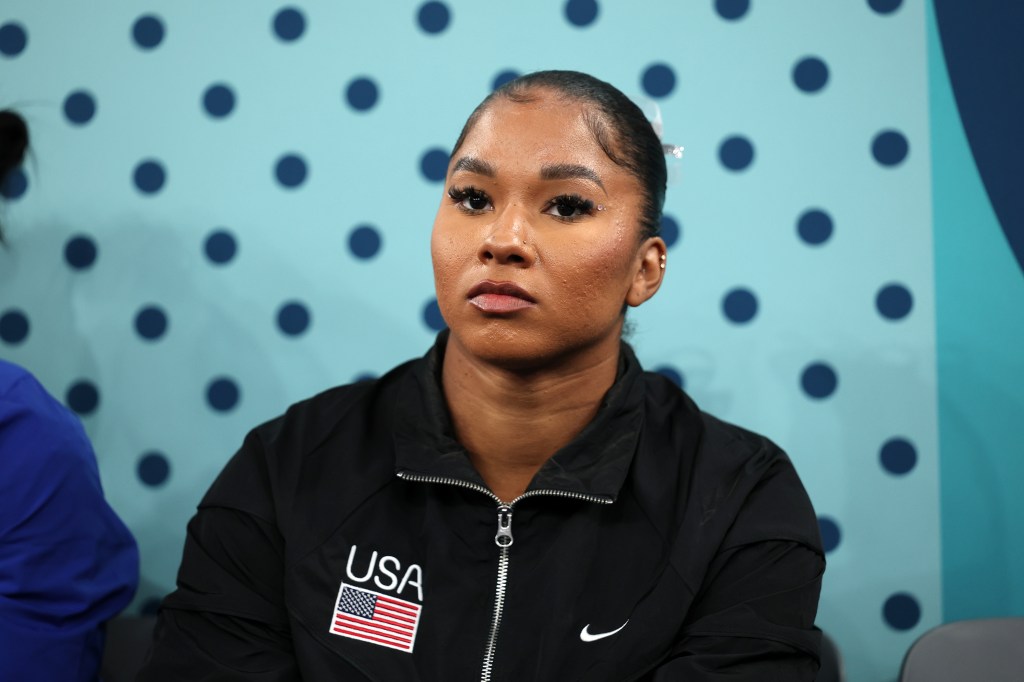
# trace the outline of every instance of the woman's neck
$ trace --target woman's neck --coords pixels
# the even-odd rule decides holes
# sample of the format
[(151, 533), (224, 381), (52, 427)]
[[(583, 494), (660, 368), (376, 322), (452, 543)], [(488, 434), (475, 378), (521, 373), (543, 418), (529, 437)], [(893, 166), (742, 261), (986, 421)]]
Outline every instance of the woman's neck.
[(510, 501), (522, 493), (542, 465), (557, 451), (572, 440), (595, 416), (605, 394), (615, 381), (619, 358), (619, 341), (581, 353), (570, 362), (539, 370), (527, 371), (504, 369), (471, 356), (451, 335), (447, 344), (442, 371), (442, 383), (457, 438), (469, 453), (472, 463), (493, 492), (504, 501)]

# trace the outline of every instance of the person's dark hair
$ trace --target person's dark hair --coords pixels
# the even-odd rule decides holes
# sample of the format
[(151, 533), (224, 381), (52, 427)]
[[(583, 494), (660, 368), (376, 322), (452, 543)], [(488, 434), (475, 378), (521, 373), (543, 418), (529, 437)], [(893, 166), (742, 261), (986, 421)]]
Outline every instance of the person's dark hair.
[(452, 151), (453, 155), (462, 145), (467, 135), (494, 99), (501, 98), (520, 103), (534, 101), (537, 89), (551, 90), (568, 99), (591, 105), (595, 111), (586, 114), (586, 121), (601, 148), (613, 162), (631, 172), (639, 181), (644, 193), (641, 216), (641, 239), (656, 236), (660, 230), (660, 222), (666, 190), (667, 172), (663, 147), (652, 126), (638, 106), (612, 85), (584, 73), (573, 71), (549, 70), (527, 74), (506, 83), (487, 96), (468, 118)]
[[(28, 127), (20, 115), (10, 110), (0, 110), (0, 188), (5, 183), (10, 173), (22, 164), (29, 142)], [(0, 228), (0, 244), (4, 242), (2, 230)]]

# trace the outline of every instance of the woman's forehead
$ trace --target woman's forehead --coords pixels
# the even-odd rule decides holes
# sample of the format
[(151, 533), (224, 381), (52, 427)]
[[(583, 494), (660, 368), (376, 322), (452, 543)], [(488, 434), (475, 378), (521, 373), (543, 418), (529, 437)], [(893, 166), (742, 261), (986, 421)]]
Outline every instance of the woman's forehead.
[(591, 105), (546, 91), (532, 91), (529, 101), (515, 101), (500, 97), (492, 101), (477, 119), (454, 156), (454, 161), (464, 156), (483, 157), (498, 157), (519, 162), (541, 164), (570, 158), (587, 159), (596, 165), (614, 164), (604, 151), (595, 134), (594, 126), (596, 115)]
[(467, 141), (474, 137), (480, 138), (494, 132), (529, 138), (539, 138), (546, 134), (574, 135), (586, 128), (585, 118), (586, 108), (582, 103), (563, 99), (557, 99), (552, 95), (537, 96), (528, 101), (519, 102), (498, 97), (486, 108), (467, 137)]

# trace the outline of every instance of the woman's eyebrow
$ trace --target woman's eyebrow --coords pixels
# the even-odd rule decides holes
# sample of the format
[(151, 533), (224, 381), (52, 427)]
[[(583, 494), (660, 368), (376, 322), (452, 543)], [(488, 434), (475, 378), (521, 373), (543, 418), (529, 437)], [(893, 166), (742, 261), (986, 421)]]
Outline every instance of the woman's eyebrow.
[[(607, 193), (599, 175), (591, 168), (576, 164), (553, 164), (542, 167), (540, 174), (541, 179), (546, 180), (583, 179), (589, 180), (597, 185)], [(462, 171), (490, 177), (496, 177), (497, 173), (495, 168), (489, 163), (473, 156), (463, 156), (456, 161), (452, 168), (452, 174)]]
[(589, 180), (595, 183), (603, 190), (605, 190), (604, 186), (598, 174), (593, 170), (585, 166), (573, 164), (555, 164), (546, 166), (541, 169), (540, 176), (544, 180), (556, 180), (580, 178)]
[(485, 161), (471, 156), (463, 156), (454, 165), (452, 169), (453, 174), (459, 171), (464, 171), (490, 177), (495, 177), (496, 173), (494, 167)]

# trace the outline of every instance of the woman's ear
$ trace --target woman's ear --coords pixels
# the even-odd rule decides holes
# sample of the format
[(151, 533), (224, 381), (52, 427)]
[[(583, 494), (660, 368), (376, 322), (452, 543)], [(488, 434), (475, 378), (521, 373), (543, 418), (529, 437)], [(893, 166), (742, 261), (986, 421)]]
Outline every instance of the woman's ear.
[(626, 298), (626, 304), (635, 307), (640, 305), (652, 297), (659, 289), (664, 277), (667, 261), (667, 247), (661, 237), (652, 237), (644, 240), (638, 251), (638, 260), (637, 267), (632, 284)]

